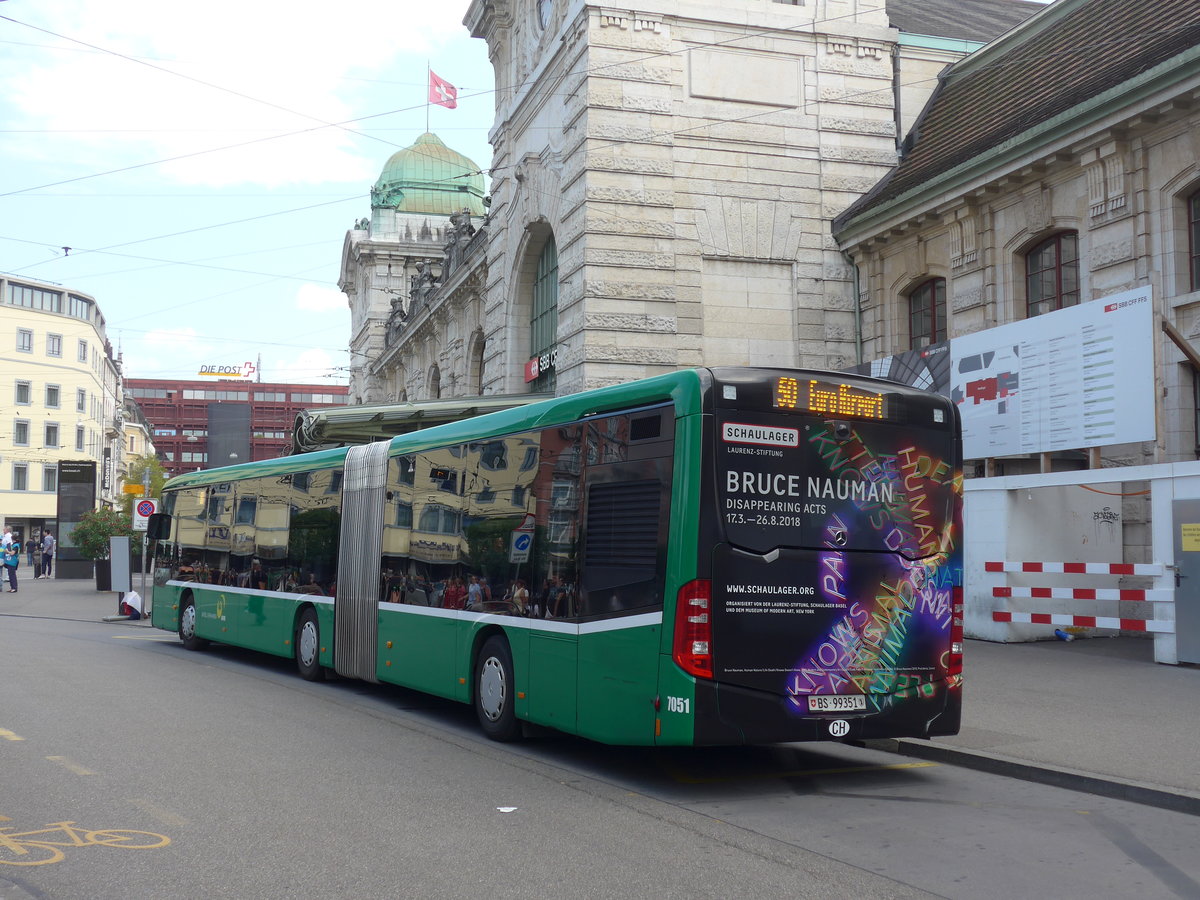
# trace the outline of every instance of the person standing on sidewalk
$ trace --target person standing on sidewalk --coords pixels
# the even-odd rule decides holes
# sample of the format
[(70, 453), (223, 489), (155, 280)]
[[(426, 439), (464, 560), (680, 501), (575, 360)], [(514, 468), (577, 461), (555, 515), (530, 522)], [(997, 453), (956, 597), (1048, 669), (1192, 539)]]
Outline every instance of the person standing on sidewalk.
[(25, 543), (25, 549), (27, 553), (27, 563), (31, 568), (35, 566), (35, 554), (39, 548), (38, 541), (31, 536)]
[(21, 548), (20, 544), (16, 542), (11, 542), (3, 551), (4, 556), (3, 563), (8, 577), (9, 587), (8, 592), (13, 593), (17, 592), (18, 588), (17, 581), (17, 572), (20, 562)]
[(51, 532), (47, 530), (44, 535), (42, 543), (42, 557), (40, 574), (34, 577), (41, 578), (47, 578), (51, 577), (52, 571), (52, 563), (56, 542)]

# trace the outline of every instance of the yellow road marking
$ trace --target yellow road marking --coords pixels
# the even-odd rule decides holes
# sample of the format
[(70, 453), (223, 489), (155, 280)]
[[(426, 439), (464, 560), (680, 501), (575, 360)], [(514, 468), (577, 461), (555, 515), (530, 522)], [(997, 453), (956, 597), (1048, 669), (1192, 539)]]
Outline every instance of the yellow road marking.
[(875, 766), (856, 766), (822, 769), (811, 769), (788, 771), (772, 771), (752, 774), (711, 777), (702, 777), (689, 775), (669, 765), (662, 766), (676, 782), (688, 784), (711, 784), (752, 780), (819, 776), (824, 775), (847, 774), (899, 770), (933, 767), (941, 764), (933, 762), (913, 762)]
[(23, 741), (24, 738), (11, 731), (4, 729), (0, 729), (0, 738), (11, 741)]
[(110, 635), (115, 639), (132, 640), (155, 641), (163, 642), (168, 641), (175, 641), (178, 639), (174, 636), (162, 635), (163, 636), (151, 635), (147, 636), (127, 635)]
[(49, 756), (45, 759), (57, 763), (75, 774), (83, 776), (91, 775), (95, 775), (96, 773), (87, 769), (81, 765), (72, 761), (66, 757), (60, 756)]
[(157, 805), (148, 800), (140, 798), (131, 798), (128, 802), (167, 825), (184, 826), (189, 824), (188, 820), (171, 811)]

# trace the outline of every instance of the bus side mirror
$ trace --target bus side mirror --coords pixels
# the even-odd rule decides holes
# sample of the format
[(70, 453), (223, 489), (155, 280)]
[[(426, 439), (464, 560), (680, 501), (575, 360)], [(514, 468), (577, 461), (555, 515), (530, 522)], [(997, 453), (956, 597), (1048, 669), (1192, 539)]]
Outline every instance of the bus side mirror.
[(154, 513), (149, 518), (147, 522), (147, 538), (152, 541), (168, 539), (170, 534), (171, 516), (164, 513)]

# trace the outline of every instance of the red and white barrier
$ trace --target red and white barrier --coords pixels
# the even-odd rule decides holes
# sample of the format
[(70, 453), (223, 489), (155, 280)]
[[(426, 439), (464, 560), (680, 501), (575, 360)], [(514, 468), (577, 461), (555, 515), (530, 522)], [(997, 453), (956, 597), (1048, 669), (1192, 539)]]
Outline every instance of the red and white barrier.
[(1125, 564), (1064, 562), (1020, 562), (1005, 561), (1001, 562), (985, 562), (985, 572), (1010, 572), (1060, 574), (1072, 574), (1160, 576), (1164, 573), (1164, 567), (1159, 564)]
[(994, 611), (992, 615), (994, 621), (1081, 627), (1090, 627), (1161, 633), (1173, 633), (1176, 624), (1172, 621), (1057, 614), (1006, 612)]
[[(1169, 608), (1155, 608), (1160, 615), (1168, 614), (1171, 618), (1157, 619), (1093, 616), (1063, 613), (992, 611), (992, 620), (1001, 623), (1019, 623), (1074, 627), (1100, 628), (1171, 634), (1175, 632), (1175, 622)], [(1124, 601), (1158, 603), (1174, 603), (1174, 590), (1160, 588), (1148, 589), (996, 586), (992, 588), (992, 596), (999, 599), (1012, 598), (1099, 601)], [(1036, 562), (990, 561), (984, 564), (985, 572), (1058, 575), (1091, 575), (1163, 577), (1167, 569), (1160, 564)]]
[(998, 598), (1024, 598), (1096, 600), (1111, 600), (1131, 602), (1173, 602), (1173, 592), (1165, 590), (1121, 589), (1049, 588), (1045, 587), (993, 587), (992, 596)]

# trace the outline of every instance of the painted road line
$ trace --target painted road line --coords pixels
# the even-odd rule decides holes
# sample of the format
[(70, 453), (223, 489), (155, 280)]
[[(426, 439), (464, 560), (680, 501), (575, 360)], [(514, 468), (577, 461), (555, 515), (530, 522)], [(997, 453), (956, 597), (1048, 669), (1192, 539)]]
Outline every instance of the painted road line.
[(187, 819), (173, 812), (155, 804), (149, 800), (141, 798), (132, 798), (127, 801), (132, 805), (166, 825), (182, 827), (190, 824)]
[(171, 635), (158, 636), (154, 635), (141, 636), (137, 635), (111, 635), (112, 639), (125, 640), (135, 640), (157, 642), (178, 642), (177, 636)]
[(75, 774), (83, 776), (88, 776), (98, 774), (63, 756), (49, 756), (45, 758), (60, 765)]
[(915, 769), (941, 765), (939, 763), (919, 762), (897, 764), (866, 766), (853, 766), (823, 769), (806, 769), (787, 771), (771, 771), (753, 774), (708, 777), (690, 775), (672, 766), (664, 765), (664, 769), (675, 782), (686, 784), (712, 784), (756, 780), (808, 777)]

